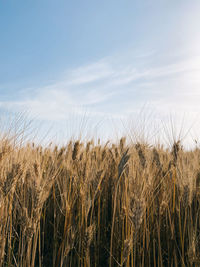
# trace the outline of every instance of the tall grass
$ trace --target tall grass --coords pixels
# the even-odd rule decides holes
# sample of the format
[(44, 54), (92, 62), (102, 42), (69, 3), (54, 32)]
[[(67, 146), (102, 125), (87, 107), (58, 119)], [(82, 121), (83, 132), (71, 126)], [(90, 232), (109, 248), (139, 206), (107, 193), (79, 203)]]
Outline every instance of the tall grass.
[(200, 150), (184, 151), (179, 141), (174, 143), (171, 150), (159, 146), (151, 147), (143, 143), (134, 143), (127, 145), (124, 137), (116, 144), (95, 144), (92, 140), (86, 143), (79, 141), (70, 141), (66, 147), (59, 148), (55, 146), (43, 147), (30, 144), (19, 146), (3, 137), (0, 143), (0, 266), (16, 266), (20, 267), (47, 266), (93, 267), (104, 266), (200, 266)]

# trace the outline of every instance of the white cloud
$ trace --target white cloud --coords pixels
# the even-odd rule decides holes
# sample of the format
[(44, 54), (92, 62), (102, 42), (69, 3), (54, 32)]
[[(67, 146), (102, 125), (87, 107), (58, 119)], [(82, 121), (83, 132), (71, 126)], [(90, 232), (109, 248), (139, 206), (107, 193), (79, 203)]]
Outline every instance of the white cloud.
[[(200, 101), (200, 57), (193, 55), (182, 55), (177, 59), (172, 57), (169, 61), (169, 55), (166, 55), (166, 60), (163, 62), (154, 62), (155, 51), (143, 53), (143, 56), (136, 56), (125, 60), (116, 57), (111, 57), (105, 58), (96, 62), (65, 71), (62, 77), (46, 86), (38, 88), (29, 89), (27, 95), (24, 87), (22, 89), (24, 93), (23, 98), (10, 101), (0, 101), (0, 108), (7, 108), (15, 111), (22, 110), (28, 110), (31, 116), (46, 121), (63, 122), (73, 114), (81, 117), (86, 110), (87, 115), (95, 120), (104, 120), (108, 117), (117, 120), (127, 117), (129, 114), (137, 112), (147, 102), (152, 109), (157, 111), (161, 118), (165, 118), (166, 114), (172, 111), (182, 113), (186, 112), (192, 116), (200, 113), (200, 109), (199, 105)], [(32, 92), (30, 97), (30, 91)]]

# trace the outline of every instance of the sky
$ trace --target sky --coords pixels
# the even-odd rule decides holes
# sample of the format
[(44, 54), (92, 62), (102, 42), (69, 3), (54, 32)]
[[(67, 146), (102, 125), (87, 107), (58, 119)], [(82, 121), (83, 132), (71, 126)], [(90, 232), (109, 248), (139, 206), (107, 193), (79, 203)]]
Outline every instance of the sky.
[(75, 131), (84, 132), (91, 132), (103, 138), (111, 137), (120, 133), (129, 133), (139, 125), (143, 130), (144, 116), (146, 116), (145, 124), (150, 127), (155, 124), (169, 124), (169, 117), (176, 118), (177, 127), (182, 127), (183, 117), (186, 131), (194, 121), (196, 127), (190, 137), (197, 139), (200, 119), (200, 15), (200, 0), (194, 0), (120, 0), (95, 0), (74, 1), (54, 0), (7, 0), (0, 0), (0, 109), (2, 113), (8, 111), (12, 113), (26, 112), (29, 118), (39, 123), (41, 132), (51, 128), (51, 134), (60, 140), (68, 135), (73, 135)]

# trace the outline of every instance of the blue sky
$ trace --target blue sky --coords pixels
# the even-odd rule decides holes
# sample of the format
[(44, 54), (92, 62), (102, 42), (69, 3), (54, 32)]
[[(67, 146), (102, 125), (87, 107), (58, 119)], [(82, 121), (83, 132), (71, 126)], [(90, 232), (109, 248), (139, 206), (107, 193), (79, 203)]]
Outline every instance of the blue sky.
[(13, 112), (27, 111), (29, 116), (48, 125), (53, 125), (64, 133), (67, 127), (76, 128), (84, 116), (88, 117), (88, 128), (94, 128), (95, 122), (101, 122), (100, 134), (110, 133), (110, 119), (117, 125), (120, 120), (125, 120), (133, 114), (137, 114), (145, 104), (148, 112), (153, 110), (153, 120), (164, 120), (172, 112), (181, 116), (186, 113), (188, 122), (199, 119), (200, 103), (200, 0), (184, 0), (180, 1), (164, 0), (131, 0), (121, 1), (107, 0), (97, 1), (31, 0), (27, 1), (1, 0), (0, 5), (0, 104), (1, 110), (9, 110)]

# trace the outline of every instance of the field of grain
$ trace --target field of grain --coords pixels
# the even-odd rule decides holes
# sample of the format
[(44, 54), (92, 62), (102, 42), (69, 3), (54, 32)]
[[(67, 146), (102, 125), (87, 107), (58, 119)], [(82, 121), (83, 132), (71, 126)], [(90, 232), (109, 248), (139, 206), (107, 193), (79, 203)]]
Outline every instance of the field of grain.
[(22, 145), (17, 144), (8, 138), (2, 137), (0, 143), (0, 266), (32, 267), (37, 266), (101, 267), (128, 266), (132, 267), (163, 266), (200, 266), (200, 152), (198, 148), (188, 151), (184, 150), (179, 141), (175, 142), (168, 150), (161, 145), (153, 146), (143, 143), (127, 143), (124, 137), (116, 145), (110, 142), (103, 144), (99, 142), (95, 144), (92, 140), (84, 143), (79, 140), (70, 142), (64, 147), (58, 147), (51, 145), (47, 147), (38, 146), (33, 143)]

